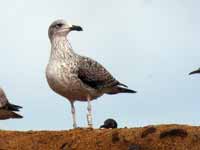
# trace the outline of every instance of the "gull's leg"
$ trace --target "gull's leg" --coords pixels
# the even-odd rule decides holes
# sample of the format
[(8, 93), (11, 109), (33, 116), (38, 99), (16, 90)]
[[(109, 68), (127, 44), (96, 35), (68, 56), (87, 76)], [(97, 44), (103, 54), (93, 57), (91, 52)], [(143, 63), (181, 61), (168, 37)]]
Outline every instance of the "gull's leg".
[(76, 117), (75, 112), (74, 101), (70, 101), (71, 105), (71, 110), (73, 122), (73, 128), (77, 128)]
[(88, 112), (87, 117), (88, 127), (91, 128), (93, 127), (92, 120), (92, 110), (91, 101), (90, 97), (87, 98), (88, 104), (87, 108)]

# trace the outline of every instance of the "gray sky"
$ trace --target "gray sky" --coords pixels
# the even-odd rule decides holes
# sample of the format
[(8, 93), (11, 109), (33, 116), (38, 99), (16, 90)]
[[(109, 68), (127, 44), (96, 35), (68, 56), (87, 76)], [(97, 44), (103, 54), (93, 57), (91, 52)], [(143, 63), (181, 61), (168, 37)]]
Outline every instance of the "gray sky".
[[(0, 84), (5, 90), (11, 102), (21, 105), (24, 107), (21, 113), (25, 118), (21, 120), (15, 120), (1, 121), (0, 127), (4, 129), (21, 130), (65, 129), (72, 128), (71, 112), (69, 102), (62, 97), (54, 93), (48, 86), (45, 76), (45, 69), (48, 62), (50, 51), (50, 45), (47, 34), (48, 26), (56, 19), (62, 18), (74, 24), (82, 25), (84, 32), (74, 32), (70, 34), (70, 40), (73, 47), (77, 53), (85, 55), (97, 60), (102, 64), (119, 80), (138, 92), (137, 94), (121, 94), (113, 96), (106, 95), (92, 102), (95, 127), (98, 127), (107, 118), (112, 118), (116, 119), (121, 127), (143, 126), (149, 124), (177, 123), (199, 125), (199, 100), (200, 76), (196, 75), (192, 76), (188, 76), (189, 72), (200, 67), (200, 48), (199, 39), (200, 31), (199, 26), (200, 2), (196, 0), (170, 0), (166, 1), (160, 0), (109, 0), (94, 1), (90, 0), (81, 1), (76, 0), (72, 1), (62, 0), (33, 0), (9, 0), (1, 2), (0, 9), (0, 38), (1, 42), (0, 47), (1, 52), (0, 59), (1, 74), (0, 75)], [(87, 103), (76, 102), (77, 115), (77, 119), (79, 126), (86, 126), (86, 112)]]

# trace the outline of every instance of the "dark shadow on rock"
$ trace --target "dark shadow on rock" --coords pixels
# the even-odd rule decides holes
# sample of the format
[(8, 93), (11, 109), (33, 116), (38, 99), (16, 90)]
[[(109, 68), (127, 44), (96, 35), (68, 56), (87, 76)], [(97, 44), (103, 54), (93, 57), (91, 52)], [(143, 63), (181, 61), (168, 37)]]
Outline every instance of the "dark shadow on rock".
[(141, 146), (137, 144), (131, 144), (133, 145), (129, 145), (128, 150), (141, 150)]
[(119, 134), (118, 132), (114, 132), (112, 135), (112, 142), (115, 143), (119, 141), (120, 141)]
[(149, 127), (143, 131), (141, 135), (141, 138), (144, 138), (150, 134), (154, 134), (152, 133), (156, 132), (156, 128), (154, 127)]
[(188, 136), (188, 134), (186, 130), (182, 129), (170, 129), (172, 130), (165, 131), (160, 134), (160, 139), (162, 139), (168, 137), (180, 137), (184, 138)]

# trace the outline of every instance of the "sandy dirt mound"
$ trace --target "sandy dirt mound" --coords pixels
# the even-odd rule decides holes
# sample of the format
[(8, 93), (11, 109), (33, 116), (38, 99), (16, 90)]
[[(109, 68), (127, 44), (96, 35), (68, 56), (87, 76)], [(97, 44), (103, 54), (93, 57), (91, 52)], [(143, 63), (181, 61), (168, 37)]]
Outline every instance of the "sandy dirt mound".
[(88, 129), (82, 128), (73, 130), (65, 131), (29, 131), (25, 132), (11, 131), (0, 131), (0, 150), (200, 150), (200, 127), (196, 127), (183, 125), (160, 125), (156, 126), (148, 126), (140, 128), (132, 128), (110, 129)]

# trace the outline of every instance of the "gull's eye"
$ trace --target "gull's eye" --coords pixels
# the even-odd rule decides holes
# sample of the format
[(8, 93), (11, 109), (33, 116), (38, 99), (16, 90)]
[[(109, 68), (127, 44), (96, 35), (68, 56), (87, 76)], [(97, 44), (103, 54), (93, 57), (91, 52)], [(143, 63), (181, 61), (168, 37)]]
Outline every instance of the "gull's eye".
[(55, 27), (58, 28), (62, 27), (64, 25), (60, 23), (58, 23), (58, 25), (57, 23)]

